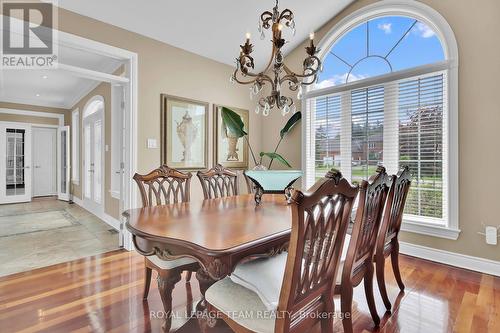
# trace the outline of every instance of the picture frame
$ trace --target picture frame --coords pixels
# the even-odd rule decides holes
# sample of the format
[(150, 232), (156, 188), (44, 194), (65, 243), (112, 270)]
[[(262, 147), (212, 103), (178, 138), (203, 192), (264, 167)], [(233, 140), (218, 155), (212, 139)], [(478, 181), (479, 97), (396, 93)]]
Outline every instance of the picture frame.
[(240, 115), (243, 121), (245, 131), (249, 134), (249, 111), (244, 109), (215, 104), (213, 105), (214, 123), (214, 164), (220, 164), (227, 168), (240, 169), (248, 169), (249, 163), (249, 148), (247, 143), (244, 138), (228, 138), (226, 133), (224, 133), (221, 109), (223, 107), (230, 109)]
[(209, 136), (208, 132), (209, 124), (209, 103), (189, 99), (165, 94), (161, 94), (161, 162), (172, 168), (183, 170), (199, 170), (208, 168), (208, 146)]

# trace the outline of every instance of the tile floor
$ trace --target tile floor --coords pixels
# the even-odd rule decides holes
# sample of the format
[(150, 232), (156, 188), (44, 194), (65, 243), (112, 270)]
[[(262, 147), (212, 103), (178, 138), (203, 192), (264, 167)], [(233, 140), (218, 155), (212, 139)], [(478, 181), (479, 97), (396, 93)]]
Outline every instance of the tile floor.
[[(0, 276), (21, 272), (111, 251), (119, 248), (119, 235), (107, 224), (87, 211), (75, 204), (70, 204), (51, 198), (35, 199), (30, 203), (7, 205), (0, 205), (0, 256)], [(17, 224), (8, 233), (5, 229), (9, 222)], [(61, 219), (57, 220), (52, 216), (65, 217), (70, 224)], [(25, 227), (30, 225), (29, 221), (33, 221), (32, 229)], [(43, 218), (47, 219), (44, 226)]]

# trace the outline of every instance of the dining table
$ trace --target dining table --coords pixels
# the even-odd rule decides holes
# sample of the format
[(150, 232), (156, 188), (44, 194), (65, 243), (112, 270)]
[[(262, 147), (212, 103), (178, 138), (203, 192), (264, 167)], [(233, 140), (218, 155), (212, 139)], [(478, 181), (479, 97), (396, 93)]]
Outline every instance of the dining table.
[[(145, 256), (157, 256), (163, 260), (172, 260), (182, 258), (191, 258), (199, 262), (200, 268), (196, 273), (196, 277), (199, 282), (202, 299), (198, 306), (204, 307), (204, 294), (211, 285), (231, 274), (239, 263), (273, 256), (287, 250), (291, 231), (291, 206), (287, 202), (284, 195), (272, 194), (263, 196), (260, 206), (255, 204), (254, 196), (250, 194), (196, 201), (132, 209), (125, 212), (126, 228), (131, 232), (136, 251)], [(159, 284), (176, 283), (167, 280), (162, 281), (160, 276)], [(172, 291), (173, 287), (161, 289)]]

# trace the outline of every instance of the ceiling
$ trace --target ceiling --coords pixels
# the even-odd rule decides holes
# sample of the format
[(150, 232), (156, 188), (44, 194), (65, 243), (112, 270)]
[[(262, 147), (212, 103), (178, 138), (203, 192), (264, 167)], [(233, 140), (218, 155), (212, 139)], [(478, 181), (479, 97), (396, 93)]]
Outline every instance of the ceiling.
[[(4, 70), (0, 71), (0, 101), (15, 103), (35, 105), (68, 109), (72, 107), (83, 97), (96, 87), (100, 82), (77, 76), (69, 72), (55, 68), (48, 70), (28, 70), (18, 69)], [(111, 74), (121, 65), (120, 61), (115, 59), (73, 48), (65, 46), (59, 45), (58, 52), (58, 59), (59, 63)]]
[[(257, 28), (258, 18), (263, 11), (272, 9), (275, 4), (274, 0), (245, 1), (239, 0), (186, 0), (178, 1), (150, 0), (146, 1), (132, 0), (125, 1), (121, 0), (59, 0), (59, 6), (64, 8), (172, 45), (226, 64), (233, 65), (239, 53), (239, 45), (243, 43), (246, 32), (251, 32), (255, 46), (253, 52), (257, 68), (262, 68), (267, 62), (271, 48), (269, 31), (264, 41), (260, 40)], [(318, 29), (354, 0), (280, 0), (280, 10), (288, 8), (294, 11), (297, 31), (296, 35), (284, 49), (285, 53), (292, 50), (308, 37), (309, 33)]]

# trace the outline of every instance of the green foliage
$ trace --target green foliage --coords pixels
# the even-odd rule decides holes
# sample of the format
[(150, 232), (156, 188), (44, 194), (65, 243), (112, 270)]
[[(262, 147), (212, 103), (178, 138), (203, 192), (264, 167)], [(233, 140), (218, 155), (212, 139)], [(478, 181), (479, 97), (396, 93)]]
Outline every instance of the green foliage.
[(230, 132), (238, 137), (242, 137), (246, 135), (248, 135), (247, 134), (244, 129), (244, 125), (243, 120), (242, 120), (240, 115), (239, 115), (235, 112), (225, 107), (221, 107), (222, 118), (223, 122), (227, 130), (231, 131)]
[(273, 152), (261, 152), (260, 155), (261, 159), (264, 156), (266, 156), (270, 158), (271, 160), (275, 160), (274, 159), (278, 161), (284, 165), (290, 168), (292, 167), (287, 160), (283, 158), (280, 154)]
[(297, 123), (301, 120), (301, 112), (296, 112), (291, 116), (283, 128), (280, 132), (280, 137), (283, 138), (284, 138), (285, 135), (292, 130)]

